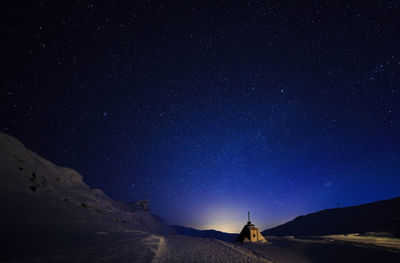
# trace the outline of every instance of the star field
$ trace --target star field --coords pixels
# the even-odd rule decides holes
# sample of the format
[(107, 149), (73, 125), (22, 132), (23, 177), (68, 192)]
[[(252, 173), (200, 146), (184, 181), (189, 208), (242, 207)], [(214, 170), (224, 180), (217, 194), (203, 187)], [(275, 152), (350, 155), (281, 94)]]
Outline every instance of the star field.
[(201, 1), (197, 2), (151, 1), (135, 1), (128, 3), (116, 1), (30, 1), (23, 5), (4, 3), (1, 27), (1, 130), (18, 138), (29, 148), (58, 165), (72, 167), (81, 173), (90, 187), (102, 189), (113, 198), (125, 201), (149, 198), (152, 212), (175, 224), (237, 232), (246, 221), (247, 211), (252, 211), (253, 220), (262, 230), (292, 219), (296, 216), (332, 207), (353, 205), (398, 196), (400, 181), (400, 4), (395, 1), (366, 1), (361, 4), (337, 1)]

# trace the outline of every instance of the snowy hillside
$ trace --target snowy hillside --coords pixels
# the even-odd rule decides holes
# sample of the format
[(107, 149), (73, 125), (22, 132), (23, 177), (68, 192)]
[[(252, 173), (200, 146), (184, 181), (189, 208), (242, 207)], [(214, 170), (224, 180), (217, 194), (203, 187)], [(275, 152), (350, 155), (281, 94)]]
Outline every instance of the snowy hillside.
[[(128, 205), (111, 199), (100, 189), (91, 189), (84, 182), (81, 175), (72, 169), (57, 166), (26, 149), (19, 141), (12, 137), (2, 133), (0, 136), (0, 149), (1, 177), (2, 181), (1, 190), (2, 199), (8, 197), (14, 196), (15, 200), (29, 199), (29, 202), (39, 202), (45, 200), (59, 209), (62, 209), (63, 214), (68, 210), (72, 210), (69, 216), (76, 216), (80, 217), (84, 214), (94, 222), (105, 224), (113, 229), (126, 231), (128, 225), (134, 225), (136, 229), (161, 234), (173, 230), (168, 228), (155, 217), (148, 212), (138, 208), (133, 212), (132, 205)], [(78, 215), (73, 213), (75, 208), (80, 208)]]
[(40, 256), (46, 251), (59, 248), (73, 250), (85, 246), (84, 242), (89, 240), (95, 244), (100, 242), (111, 233), (117, 233), (121, 241), (127, 238), (142, 239), (146, 241), (135, 244), (136, 249), (131, 249), (130, 253), (138, 259), (144, 259), (152, 257), (160, 239), (157, 235), (169, 233), (173, 230), (165, 225), (156, 217), (152, 216), (149, 212), (139, 208), (133, 211), (132, 207), (113, 200), (106, 195), (99, 189), (91, 189), (84, 182), (81, 175), (72, 169), (57, 166), (28, 150), (16, 139), (1, 132), (0, 137), (0, 205), (2, 213), (0, 215), (2, 237), (1, 241), (5, 254), (0, 255), (5, 259), (22, 258), (27, 254), (31, 257)]
[(72, 169), (57, 166), (24, 147), (18, 140), (4, 133), (0, 133), (0, 228), (1, 234), (0, 239), (2, 250), (0, 261), (37, 262), (148, 262), (173, 262), (177, 261), (214, 262), (269, 262), (257, 257), (250, 252), (234, 245), (212, 239), (204, 239), (176, 236), (173, 229), (136, 203), (125, 204), (111, 199), (99, 189), (91, 189), (83, 180), (82, 176)]

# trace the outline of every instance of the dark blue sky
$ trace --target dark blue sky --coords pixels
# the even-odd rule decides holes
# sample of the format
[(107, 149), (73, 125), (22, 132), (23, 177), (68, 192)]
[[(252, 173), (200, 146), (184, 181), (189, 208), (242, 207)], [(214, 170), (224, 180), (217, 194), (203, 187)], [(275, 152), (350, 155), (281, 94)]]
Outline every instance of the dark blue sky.
[(253, 221), (262, 229), (282, 223), (299, 215), (327, 208), (359, 204), (400, 195), (400, 4), (395, 1), (364, 1), (360, 4), (337, 1), (202, 1), (198, 3), (167, 1), (132, 1), (125, 3), (114, 1), (28, 1), (24, 4), (3, 4), (1, 20), (1, 130), (19, 138), (30, 149), (59, 165), (71, 167), (79, 171), (90, 186), (102, 189), (113, 198), (126, 201), (149, 198), (152, 210), (170, 223), (235, 232), (246, 222), (247, 210), (252, 211)]

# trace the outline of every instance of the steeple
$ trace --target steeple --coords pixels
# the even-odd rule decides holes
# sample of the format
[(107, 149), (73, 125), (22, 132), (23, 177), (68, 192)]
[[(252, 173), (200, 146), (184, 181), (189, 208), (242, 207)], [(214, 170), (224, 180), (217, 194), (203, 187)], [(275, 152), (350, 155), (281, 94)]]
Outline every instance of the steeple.
[(250, 217), (250, 212), (248, 212), (248, 220), (247, 224), (250, 225), (251, 224)]

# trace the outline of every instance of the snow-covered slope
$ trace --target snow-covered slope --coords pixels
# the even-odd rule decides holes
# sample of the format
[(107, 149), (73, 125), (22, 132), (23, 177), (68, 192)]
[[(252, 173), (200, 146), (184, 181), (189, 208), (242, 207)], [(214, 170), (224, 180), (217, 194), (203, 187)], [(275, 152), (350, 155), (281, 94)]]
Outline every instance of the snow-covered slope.
[(157, 217), (147, 211), (145, 202), (135, 202), (127, 204), (113, 200), (99, 189), (91, 189), (83, 180), (81, 175), (72, 169), (57, 166), (24, 147), (18, 140), (4, 133), (0, 133), (0, 262), (270, 262), (257, 256), (242, 247), (213, 239), (185, 237), (174, 234), (173, 228), (166, 225)]
[(128, 239), (130, 244), (135, 244), (129, 253), (136, 258), (150, 259), (154, 256), (160, 240), (160, 235), (173, 232), (172, 228), (168, 227), (158, 218), (143, 209), (112, 200), (101, 189), (91, 189), (83, 180), (81, 175), (72, 169), (57, 166), (25, 148), (23, 144), (16, 139), (4, 133), (0, 133), (0, 224), (2, 252), (0, 259), (8, 260), (26, 258), (29, 254), (30, 258), (40, 257), (46, 251), (58, 250), (62, 248), (68, 250), (74, 250), (82, 248), (89, 243), (99, 245), (112, 234), (111, 240), (124, 240)]
[(152, 216), (149, 212), (139, 208), (135, 209), (130, 205), (115, 201), (109, 197), (100, 189), (90, 189), (88, 185), (84, 182), (82, 176), (73, 169), (56, 166), (33, 152), (26, 149), (17, 139), (0, 132), (0, 146), (1, 198), (14, 196), (15, 200), (26, 199), (46, 201), (55, 205), (60, 209), (64, 210), (68, 210), (72, 208), (80, 208), (79, 214), (74, 216), (80, 217), (83, 213), (90, 217), (94, 220), (102, 223), (107, 222), (108, 227), (125, 231), (132, 225), (137, 229), (161, 234), (173, 230), (164, 225), (157, 217)]

